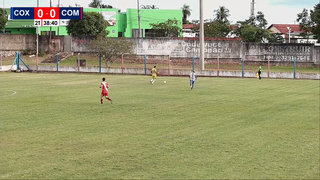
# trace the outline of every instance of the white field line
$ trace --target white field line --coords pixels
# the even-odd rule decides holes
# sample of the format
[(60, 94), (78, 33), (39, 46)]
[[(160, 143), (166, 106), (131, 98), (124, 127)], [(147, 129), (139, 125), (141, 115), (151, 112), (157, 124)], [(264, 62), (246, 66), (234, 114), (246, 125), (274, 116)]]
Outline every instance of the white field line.
[(12, 93), (8, 95), (0, 96), (0, 98), (2, 98), (12, 96), (17, 94), (17, 92), (16, 91), (8, 90), (8, 91), (12, 92)]

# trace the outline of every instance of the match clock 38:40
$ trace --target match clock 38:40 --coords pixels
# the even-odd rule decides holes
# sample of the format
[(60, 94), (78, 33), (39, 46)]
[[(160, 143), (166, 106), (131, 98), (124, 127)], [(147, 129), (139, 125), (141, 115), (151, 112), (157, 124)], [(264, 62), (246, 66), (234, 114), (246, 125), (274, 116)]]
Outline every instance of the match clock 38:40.
[(34, 26), (59, 26), (59, 22), (60, 22), (59, 20), (45, 19), (40, 20), (42, 19), (35, 19), (34, 22)]

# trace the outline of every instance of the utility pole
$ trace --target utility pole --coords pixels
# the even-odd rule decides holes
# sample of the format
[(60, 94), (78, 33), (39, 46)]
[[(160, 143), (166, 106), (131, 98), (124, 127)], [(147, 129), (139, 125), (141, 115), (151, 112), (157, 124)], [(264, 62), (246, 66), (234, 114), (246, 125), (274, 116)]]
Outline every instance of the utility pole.
[[(58, 31), (57, 29), (57, 34), (59, 37), (60, 24), (59, 22)], [(60, 0), (58, 0), (58, 7), (60, 7)]]
[(199, 61), (200, 69), (198, 70), (204, 70), (204, 21), (203, 4), (203, 0), (200, 0), (200, 57)]
[(256, 1), (252, 0), (251, 4), (251, 8), (250, 17), (253, 18), (254, 18), (254, 6), (255, 2)]
[[(49, 37), (50, 41), (51, 41), (52, 27), (51, 25), (50, 28), (50, 33), (49, 31), (50, 36)], [(50, 0), (50, 7), (52, 7), (52, 1)], [(50, 43), (49, 42), (49, 44), (50, 44)]]
[[(39, 47), (39, 26), (37, 26), (36, 29), (37, 33), (36, 31), (37, 34), (36, 47), (37, 45), (36, 50), (36, 71), (38, 71), (38, 61)], [(39, 0), (37, 0), (37, 7), (39, 7)]]
[(288, 39), (289, 39), (288, 43), (290, 43), (290, 39), (291, 31), (291, 27), (287, 27), (288, 31)]
[(137, 0), (138, 12), (138, 22), (139, 26), (138, 37), (141, 38), (142, 37), (141, 32), (141, 23), (140, 10), (139, 0)]
[[(3, 15), (5, 19), (5, 5), (4, 7), (5, 3), (5, 0), (3, 0)], [(5, 34), (5, 27), (4, 25), (3, 34)]]

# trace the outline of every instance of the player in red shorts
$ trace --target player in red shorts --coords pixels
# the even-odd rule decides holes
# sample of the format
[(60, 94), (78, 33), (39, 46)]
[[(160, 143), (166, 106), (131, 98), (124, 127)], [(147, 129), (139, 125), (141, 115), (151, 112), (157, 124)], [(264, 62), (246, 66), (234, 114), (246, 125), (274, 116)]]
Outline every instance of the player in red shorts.
[(102, 82), (100, 88), (102, 88), (101, 99), (101, 104), (103, 104), (103, 97), (104, 97), (110, 101), (111, 101), (112, 104), (112, 98), (111, 100), (108, 96), (108, 90), (109, 86), (107, 82), (106, 83), (105, 78), (102, 78)]

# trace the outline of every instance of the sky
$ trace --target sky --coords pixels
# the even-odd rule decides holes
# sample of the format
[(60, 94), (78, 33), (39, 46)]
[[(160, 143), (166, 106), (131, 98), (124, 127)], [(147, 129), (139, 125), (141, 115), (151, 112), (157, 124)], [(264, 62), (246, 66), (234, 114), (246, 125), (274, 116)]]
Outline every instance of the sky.
[[(297, 14), (302, 12), (305, 7), (307, 10), (313, 9), (314, 5), (320, 2), (320, 0), (255, 0), (255, 15), (259, 11), (263, 12), (268, 23), (268, 25), (275, 24), (296, 24)], [(203, 0), (204, 11), (203, 9), (204, 19), (214, 19), (214, 10), (217, 10), (221, 5), (229, 9), (230, 17), (228, 18), (231, 23), (235, 23), (238, 21), (242, 21), (249, 18), (250, 14), (251, 0)], [(185, 4), (190, 6), (191, 11), (191, 15), (188, 20), (200, 20), (199, 0), (139, 0), (140, 5), (154, 5), (161, 9), (180, 9)], [(36, 7), (39, 1), (39, 7), (46, 7), (50, 6), (50, 0), (0, 0), (0, 7), (10, 8), (11, 7)], [(121, 10), (121, 12), (125, 12), (129, 8), (137, 8), (137, 0), (102, 0), (103, 4), (111, 5), (116, 8)], [(55, 6), (60, 2), (60, 6), (68, 7), (70, 5), (74, 7), (76, 3), (82, 7), (87, 8), (89, 3), (93, 0), (52, 0), (52, 5)]]

